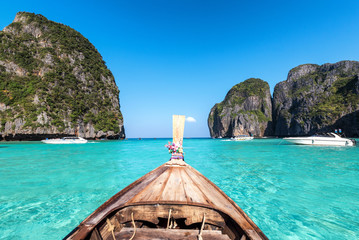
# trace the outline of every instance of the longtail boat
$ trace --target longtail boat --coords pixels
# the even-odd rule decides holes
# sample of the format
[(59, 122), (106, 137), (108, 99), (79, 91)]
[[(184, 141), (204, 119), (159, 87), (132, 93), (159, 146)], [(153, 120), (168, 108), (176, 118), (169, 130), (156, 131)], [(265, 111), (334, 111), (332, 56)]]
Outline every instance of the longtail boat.
[(185, 117), (180, 115), (173, 115), (173, 143), (167, 146), (172, 154), (170, 160), (137, 180), (113, 196), (84, 220), (70, 233), (63, 239), (70, 240), (115, 240), (119, 239), (134, 240), (157, 239), (184, 239), (203, 240), (212, 239), (227, 240), (268, 239), (265, 235), (237, 204), (212, 182), (185, 162), (183, 156), (182, 146)]

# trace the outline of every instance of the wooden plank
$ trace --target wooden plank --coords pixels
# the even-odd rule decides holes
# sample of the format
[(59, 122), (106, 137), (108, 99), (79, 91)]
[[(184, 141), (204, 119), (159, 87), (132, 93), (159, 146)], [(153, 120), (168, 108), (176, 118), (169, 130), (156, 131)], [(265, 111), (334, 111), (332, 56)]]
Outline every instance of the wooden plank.
[[(171, 229), (159, 229), (141, 228), (137, 228), (133, 240), (146, 240), (150, 239), (161, 240), (184, 240), (182, 239), (191, 240), (197, 240), (199, 232), (198, 230), (193, 230)], [(223, 235), (220, 231), (207, 230), (203, 230), (202, 235), (201, 234), (203, 240), (231, 240), (227, 235)], [(120, 232), (116, 234), (116, 239), (129, 239), (133, 235), (134, 229), (132, 228), (123, 228)]]
[(130, 202), (127, 203), (130, 203), (142, 202), (151, 201), (157, 201), (159, 198), (168, 180), (169, 176), (173, 169), (169, 168), (164, 172), (159, 176), (159, 177), (149, 184), (142, 191), (132, 198)]
[(90, 235), (90, 240), (103, 240), (96, 227), (92, 232), (91, 237)]
[(171, 217), (175, 219), (186, 219), (186, 225), (190, 225), (194, 223), (202, 223), (204, 213), (206, 217), (206, 223), (221, 227), (225, 227), (225, 222), (223, 218), (217, 211), (210, 209), (202, 207), (197, 206), (179, 205), (155, 205), (148, 205), (130, 206), (123, 209), (116, 213), (116, 217), (121, 224), (131, 221), (131, 213), (133, 213), (134, 219), (136, 221), (147, 221), (158, 225), (158, 218), (163, 218), (167, 219), (169, 215), (169, 211), (171, 208)]
[(190, 176), (193, 182), (200, 187), (203, 192), (207, 197), (207, 198), (211, 200), (211, 205), (215, 208), (219, 209), (224, 212), (229, 213), (236, 210), (231, 202), (228, 201), (228, 197), (227, 196), (222, 194), (222, 192), (219, 192), (218, 189), (211, 184), (210, 181), (201, 174), (199, 174), (192, 168), (187, 168), (186, 171)]
[(226, 208), (227, 200), (223, 195), (218, 193), (217, 189), (214, 188), (208, 181), (204, 179), (199, 175), (194, 172), (190, 167), (189, 167), (185, 169), (185, 170), (189, 177), (192, 181), (194, 185), (198, 187), (206, 198), (206, 202), (203, 203), (208, 205), (214, 208)]
[(186, 194), (188, 204), (189, 203), (197, 203), (206, 204), (206, 205), (210, 203), (210, 201), (206, 196), (201, 189), (201, 187), (196, 184), (184, 169), (182, 169), (181, 174), (181, 176), (183, 183), (184, 190)]
[(184, 167), (171, 167), (172, 169), (172, 173), (171, 173), (162, 193), (159, 199), (161, 201), (166, 201), (170, 202), (171, 201), (182, 202), (186, 203), (187, 201), (186, 195), (184, 191), (183, 184), (181, 176), (181, 169), (186, 168)]
[[(109, 227), (106, 220), (106, 223), (99, 227), (98, 225), (98, 229), (102, 238), (105, 240), (109, 239), (113, 239), (112, 234), (112, 232)], [(111, 224), (114, 228), (114, 232), (119, 232), (121, 228), (120, 224), (118, 222), (116, 217), (114, 216), (112, 216), (112, 217), (108, 219)], [(95, 230), (97, 229), (96, 227)]]

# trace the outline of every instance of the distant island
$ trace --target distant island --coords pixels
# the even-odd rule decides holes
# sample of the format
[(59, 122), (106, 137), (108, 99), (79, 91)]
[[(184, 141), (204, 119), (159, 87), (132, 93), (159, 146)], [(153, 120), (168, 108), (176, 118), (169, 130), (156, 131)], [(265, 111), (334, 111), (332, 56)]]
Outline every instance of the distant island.
[(330, 131), (340, 128), (347, 137), (359, 137), (359, 61), (342, 61), (332, 64), (327, 63), (322, 65), (310, 64), (301, 65), (290, 70), (286, 81), (276, 84), (272, 99), (270, 96), (268, 83), (260, 79), (249, 79), (234, 86), (227, 94), (223, 101), (214, 105), (209, 114), (208, 123), (211, 137), (231, 137), (242, 134), (253, 135), (258, 137), (269, 136), (276, 136), (281, 137), (313, 134), (317, 132)]
[(269, 135), (273, 134), (271, 130), (272, 126), (271, 120), (272, 118), (272, 103), (269, 85), (268, 83), (260, 79), (251, 78), (232, 87), (222, 102), (215, 104), (209, 115), (208, 122), (211, 137), (230, 137), (237, 136), (242, 134), (260, 136)]
[(119, 102), (119, 91), (114, 79), (113, 75), (106, 65), (100, 54), (92, 44), (78, 32), (68, 26), (48, 20), (42, 15), (24, 12), (19, 12), (12, 23), (0, 32), (0, 140), (38, 140), (46, 138), (74, 135), (91, 139), (107, 137), (111, 139), (124, 138), (125, 134), (122, 115)]

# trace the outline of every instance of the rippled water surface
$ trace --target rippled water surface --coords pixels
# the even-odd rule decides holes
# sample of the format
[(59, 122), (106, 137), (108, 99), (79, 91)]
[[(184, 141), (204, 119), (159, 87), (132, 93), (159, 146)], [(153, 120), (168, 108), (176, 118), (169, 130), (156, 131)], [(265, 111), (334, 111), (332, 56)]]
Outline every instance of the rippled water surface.
[[(245, 142), (236, 142), (208, 139), (184, 139), (186, 161), (215, 183), (237, 203), (252, 219), (270, 239), (359, 239), (359, 147), (326, 147), (290, 145), (279, 139), (257, 139)], [(151, 140), (99, 141), (82, 145), (49, 145), (36, 142), (22, 142), (0, 143), (0, 239), (61, 239), (107, 199), (132, 182), (169, 159), (169, 155), (165, 149), (166, 139)]]

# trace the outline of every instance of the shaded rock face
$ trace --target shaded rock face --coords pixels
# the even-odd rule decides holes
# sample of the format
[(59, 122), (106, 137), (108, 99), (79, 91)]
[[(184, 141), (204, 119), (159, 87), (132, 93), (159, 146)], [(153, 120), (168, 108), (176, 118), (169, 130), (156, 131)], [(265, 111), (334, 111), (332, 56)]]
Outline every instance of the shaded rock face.
[(332, 131), (337, 128), (342, 128), (346, 136), (358, 136), (359, 130), (359, 120), (358, 116), (359, 104), (359, 62), (353, 61), (342, 61), (334, 64), (315, 65), (311, 64), (301, 65), (289, 71), (287, 80), (279, 83), (275, 87), (273, 95), (273, 119), (276, 136), (291, 136), (312, 134), (322, 131)]
[(234, 86), (227, 94), (225, 98), (221, 103), (217, 103), (211, 110), (208, 119), (208, 124), (211, 137), (232, 137), (245, 134), (247, 135), (251, 135), (260, 137), (272, 134), (272, 125), (271, 121), (272, 117), (272, 108), (270, 91), (268, 83), (260, 79), (251, 78)]
[(105, 64), (101, 56), (92, 44), (78, 32), (67, 26), (47, 20), (44, 16), (21, 12), (16, 15), (14, 22), (0, 31), (0, 134), (2, 139), (28, 140), (37, 140), (47, 137), (55, 137), (71, 135), (77, 135), (90, 139), (106, 137), (111, 138), (124, 138), (125, 134), (119, 100), (119, 92), (112, 74)]

